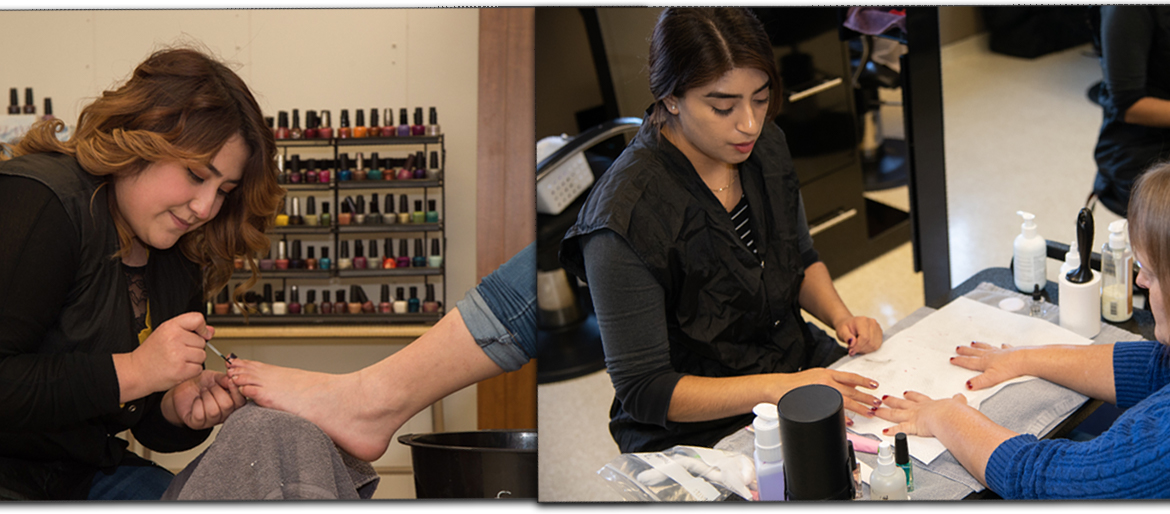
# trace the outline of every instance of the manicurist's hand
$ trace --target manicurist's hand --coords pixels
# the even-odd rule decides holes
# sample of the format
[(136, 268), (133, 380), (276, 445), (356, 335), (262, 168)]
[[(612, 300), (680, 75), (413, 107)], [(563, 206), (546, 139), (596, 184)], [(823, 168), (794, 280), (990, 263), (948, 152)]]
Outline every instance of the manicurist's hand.
[(165, 417), (176, 426), (186, 426), (193, 429), (206, 429), (221, 423), (235, 410), (246, 404), (246, 399), (226, 374), (213, 371), (205, 370), (195, 377), (181, 383), (166, 393), (162, 402), (162, 410)]
[(204, 350), (205, 344), (214, 334), (213, 328), (207, 326), (202, 313), (190, 312), (175, 317), (158, 325), (147, 339), (132, 352), (127, 354), (115, 354), (113, 358), (120, 388), (120, 400), (124, 402), (143, 397), (154, 392), (169, 390), (179, 384), (200, 374), (206, 355)]
[(881, 405), (881, 400), (874, 396), (857, 389), (859, 387), (874, 389), (879, 386), (877, 382), (869, 378), (854, 373), (844, 372), (822, 368), (815, 368), (785, 375), (796, 382), (792, 388), (804, 385), (819, 384), (832, 387), (842, 393), (844, 408), (868, 417), (874, 415), (874, 411)]
[(869, 317), (849, 315), (835, 323), (835, 329), (839, 340), (847, 344), (850, 356), (874, 352), (880, 348), (883, 341), (883, 332), (881, 327), (875, 319)]
[(1019, 352), (1012, 346), (1005, 344), (998, 347), (983, 342), (974, 342), (969, 346), (962, 346), (956, 347), (956, 351), (959, 355), (950, 359), (951, 363), (957, 366), (982, 373), (967, 382), (967, 389), (972, 390), (978, 390), (993, 386), (1008, 380), (1024, 375), (1020, 368)]

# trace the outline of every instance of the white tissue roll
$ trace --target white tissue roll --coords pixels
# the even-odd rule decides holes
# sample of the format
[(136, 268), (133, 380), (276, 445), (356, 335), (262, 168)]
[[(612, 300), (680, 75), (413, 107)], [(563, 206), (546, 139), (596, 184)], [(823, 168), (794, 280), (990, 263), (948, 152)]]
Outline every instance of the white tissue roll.
[(1098, 272), (1092, 271), (1093, 278), (1088, 283), (1076, 284), (1069, 281), (1063, 273), (1059, 278), (1059, 322), (1060, 326), (1086, 338), (1093, 338), (1099, 333), (1101, 322), (1101, 276)]

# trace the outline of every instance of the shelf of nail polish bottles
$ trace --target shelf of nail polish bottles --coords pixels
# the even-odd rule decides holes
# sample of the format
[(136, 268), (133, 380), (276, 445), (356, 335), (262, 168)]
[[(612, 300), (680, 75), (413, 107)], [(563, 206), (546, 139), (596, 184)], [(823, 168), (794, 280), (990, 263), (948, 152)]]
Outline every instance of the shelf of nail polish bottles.
[(332, 226), (326, 225), (283, 225), (270, 228), (270, 234), (283, 235), (294, 235), (317, 234), (322, 235), (331, 234), (333, 230)]
[(445, 274), (445, 268), (419, 267), (404, 267), (400, 268), (382, 269), (377, 268), (355, 269), (353, 268), (341, 270), (337, 270), (337, 276), (341, 278), (384, 277), (404, 277), (427, 276), (436, 276)]
[(404, 188), (437, 188), (443, 186), (442, 179), (406, 179), (404, 180), (360, 180), (362, 181), (352, 180), (337, 182), (337, 188), (345, 190), (350, 189), (381, 189)]
[(443, 230), (443, 225), (441, 221), (436, 223), (412, 223), (390, 224), (364, 224), (358, 225), (352, 224), (336, 226), (339, 233), (344, 234), (362, 234), (377, 233), (400, 232), (438, 232)]
[[(266, 326), (296, 324), (330, 325), (335, 324), (384, 324), (433, 323), (438, 321), (442, 316), (443, 312), (427, 313), (360, 313), (352, 314), (347, 312), (342, 314), (335, 313), (329, 314), (286, 314), (280, 315), (255, 313), (248, 316), (248, 324), (254, 326)], [(242, 324), (245, 320), (243, 315), (213, 315), (206, 315), (207, 324), (214, 326)]]
[(436, 145), (441, 143), (444, 136), (440, 135), (436, 136), (408, 136), (386, 137), (340, 138), (335, 138), (336, 146), (384, 146), (407, 145)]
[(314, 191), (325, 192), (333, 190), (333, 185), (329, 183), (289, 183), (280, 185), (289, 191)]
[[(328, 279), (334, 277), (333, 270), (314, 270), (296, 269), (284, 270), (275, 269), (271, 270), (261, 270), (260, 273), (263, 278), (276, 278), (321, 279)], [(244, 270), (235, 270), (232, 275), (232, 280), (246, 280), (251, 277), (251, 272)]]

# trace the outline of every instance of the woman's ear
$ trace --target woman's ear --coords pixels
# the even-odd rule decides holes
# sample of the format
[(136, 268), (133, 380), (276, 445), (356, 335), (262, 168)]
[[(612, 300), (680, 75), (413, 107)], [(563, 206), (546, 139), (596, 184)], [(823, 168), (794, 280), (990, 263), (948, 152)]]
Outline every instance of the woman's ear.
[(670, 96), (665, 97), (662, 101), (667, 111), (671, 115), (679, 115), (679, 99), (673, 95), (668, 95)]

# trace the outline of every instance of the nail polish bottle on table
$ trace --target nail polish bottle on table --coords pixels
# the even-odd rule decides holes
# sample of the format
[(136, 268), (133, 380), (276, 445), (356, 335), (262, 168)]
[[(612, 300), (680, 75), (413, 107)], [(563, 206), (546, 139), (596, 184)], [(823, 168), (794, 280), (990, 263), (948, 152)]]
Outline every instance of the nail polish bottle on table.
[(353, 314), (360, 314), (362, 309), (361, 296), (361, 288), (357, 285), (351, 285), (350, 292), (350, 300), (347, 306), (348, 313)]
[(34, 101), (33, 90), (34, 89), (26, 87), (25, 90), (25, 104), (23, 108), (23, 114), (36, 114), (35, 99)]
[(322, 213), (319, 219), (319, 224), (322, 226), (330, 226), (332, 222), (332, 218), (329, 211), (329, 202), (322, 202)]
[(308, 290), (306, 293), (306, 301), (303, 305), (303, 313), (306, 315), (313, 315), (317, 314), (318, 306), (315, 302), (316, 298), (316, 290)]
[(308, 196), (306, 199), (306, 212), (303, 220), (303, 224), (309, 226), (318, 226), (319, 222), (316, 210), (316, 202), (314, 196)]
[(347, 304), (345, 300), (345, 289), (339, 289), (336, 293), (336, 301), (333, 306), (334, 314), (345, 314), (347, 311)]
[(10, 88), (10, 104), (8, 107), (7, 113), (10, 115), (17, 115), (21, 114), (21, 109), (19, 103), (19, 93), (18, 88)]
[(384, 239), (383, 250), (383, 258), (381, 266), (384, 269), (395, 269), (397, 266), (396, 259), (393, 254), (393, 250), (392, 239), (388, 237)]
[(285, 111), (278, 111), (278, 123), (275, 135), (275, 139), (290, 139), (290, 133), (288, 119), (288, 113)]
[(352, 260), (353, 269), (367, 269), (367, 260), (364, 255), (364, 245), (362, 240), (354, 240), (354, 256)]
[(407, 268), (411, 267), (411, 260), (408, 254), (407, 239), (399, 239), (399, 254), (397, 257), (397, 268)]
[(350, 127), (349, 115), (347, 109), (342, 109), (339, 120), (338, 135), (338, 139), (349, 139), (352, 135), (352, 131)]
[(370, 213), (365, 216), (365, 224), (369, 225), (374, 224), (383, 224), (382, 216), (379, 210), (378, 193), (372, 193), (371, 200), (369, 204), (370, 208)]
[(419, 298), (417, 296), (417, 287), (411, 285), (410, 290), (410, 297), (408, 301), (408, 312), (413, 313), (419, 312), (421, 307)]
[(368, 134), (368, 127), (365, 126), (364, 113), (363, 109), (355, 109), (355, 125), (352, 131), (352, 136), (355, 138), (365, 138)]
[(423, 268), (427, 266), (427, 261), (422, 238), (418, 239), (415, 239), (415, 247), (414, 249), (415, 255), (412, 261), (412, 267)]
[(329, 290), (322, 290), (322, 302), (319, 309), (321, 314), (332, 314), (333, 310), (333, 305), (330, 299), (331, 293)]
[(404, 287), (397, 287), (395, 300), (393, 303), (393, 310), (395, 314), (408, 313), (408, 303), (404, 293)]
[(368, 164), (369, 164), (368, 175), (368, 180), (375, 181), (382, 181), (382, 171), (380, 167), (380, 160), (377, 152), (372, 152)]
[(384, 200), (384, 210), (382, 220), (384, 224), (397, 224), (398, 218), (394, 210), (394, 195), (391, 193), (387, 193)]
[(384, 314), (392, 312), (392, 304), (390, 300), (390, 286), (387, 284), (381, 284), (381, 301), (378, 307), (378, 312)]
[(416, 107), (414, 113), (414, 125), (411, 126), (411, 136), (420, 136), (425, 135), (426, 128), (423, 124), (423, 111), (422, 107)]
[(430, 199), (432, 200), (428, 200), (428, 209), (425, 214), (425, 222), (430, 223), (439, 223), (439, 216), (436, 207), (436, 200)]
[(397, 136), (409, 136), (411, 132), (410, 131), (410, 126), (408, 122), (407, 112), (407, 108), (401, 108), (399, 112), (399, 124), (397, 132)]
[(318, 269), (318, 262), (315, 256), (315, 247), (312, 246), (308, 246), (307, 251), (307, 255), (305, 261), (305, 269), (310, 271)]
[(397, 214), (399, 224), (411, 223), (409, 208), (408, 199), (406, 194), (400, 194), (399, 197), (400, 198), (399, 211)]
[(275, 264), (277, 270), (287, 270), (289, 263), (287, 256), (287, 244), (285, 240), (280, 240), (278, 243), (278, 250), (277, 257)]
[(301, 241), (299, 240), (293, 240), (291, 246), (290, 258), (288, 263), (289, 269), (296, 270), (304, 269), (305, 265), (304, 260), (301, 259)]
[(426, 222), (426, 217), (425, 212), (422, 207), (422, 200), (415, 200), (414, 210), (411, 216), (411, 223), (420, 224)]
[(431, 136), (437, 136), (441, 134), (441, 129), (437, 119), (437, 109), (433, 106), (429, 108), (429, 125), (427, 126), (426, 135)]
[(366, 203), (363, 195), (358, 194), (353, 216), (351, 222), (352, 224), (359, 225), (364, 224), (365, 220), (365, 207)]
[(428, 283), (426, 286), (425, 298), (422, 304), (422, 312), (433, 313), (438, 311), (439, 303), (435, 300), (434, 285)]
[(321, 270), (328, 270), (332, 269), (332, 262), (329, 256), (329, 248), (323, 246), (321, 249), (321, 259), (318, 260), (318, 265)]
[(427, 260), (428, 266), (432, 268), (441, 268), (443, 264), (443, 258), (440, 253), (440, 240), (436, 238), (431, 240), (431, 253)]
[(227, 315), (230, 311), (230, 307), (231, 307), (229, 299), (228, 287), (226, 285), (217, 296), (214, 306), (214, 312), (218, 315)]
[(290, 294), (288, 306), (288, 314), (297, 315), (301, 314), (302, 308), (299, 297), (298, 286), (292, 285), (290, 289)]
[(289, 133), (289, 139), (303, 139), (303, 131), (300, 125), (300, 118), (298, 109), (292, 109), (292, 127)]
[(352, 261), (350, 257), (348, 240), (340, 242), (341, 246), (338, 253), (338, 269), (343, 270), (352, 269)]
[(333, 139), (334, 131), (331, 125), (331, 112), (327, 110), (322, 110), (322, 124), (318, 130), (318, 138), (323, 139)]

